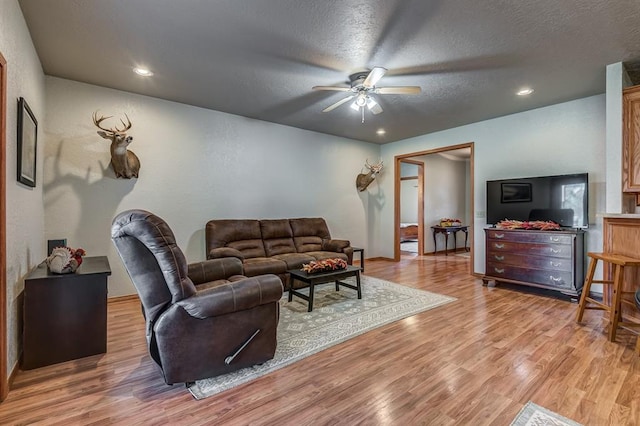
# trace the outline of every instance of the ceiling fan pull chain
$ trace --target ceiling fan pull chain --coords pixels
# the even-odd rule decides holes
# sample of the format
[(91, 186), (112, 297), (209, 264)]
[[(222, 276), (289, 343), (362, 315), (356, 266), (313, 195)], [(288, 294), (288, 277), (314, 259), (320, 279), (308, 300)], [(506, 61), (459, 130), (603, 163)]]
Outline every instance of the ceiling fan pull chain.
[(364, 116), (364, 107), (359, 108), (361, 109), (362, 119), (362, 123), (366, 122), (365, 121)]

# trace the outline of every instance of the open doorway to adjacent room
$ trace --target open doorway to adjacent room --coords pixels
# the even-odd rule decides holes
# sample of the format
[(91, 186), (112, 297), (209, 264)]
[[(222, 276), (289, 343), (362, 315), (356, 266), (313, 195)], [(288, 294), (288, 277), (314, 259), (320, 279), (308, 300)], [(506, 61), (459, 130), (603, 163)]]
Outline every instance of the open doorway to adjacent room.
[[(406, 244), (417, 231), (415, 238), (417, 255), (458, 255), (470, 257), (470, 270), (473, 264), (473, 196), (474, 192), (473, 153), (473, 142), (395, 156), (395, 219), (394, 258), (399, 261), (401, 254), (409, 254)], [(468, 234), (460, 232), (448, 236), (448, 244), (446, 248), (443, 234), (434, 235), (431, 227), (438, 225), (442, 218), (460, 219), (463, 225), (468, 227)], [(417, 208), (411, 211), (413, 204)], [(455, 240), (455, 252), (453, 237)]]

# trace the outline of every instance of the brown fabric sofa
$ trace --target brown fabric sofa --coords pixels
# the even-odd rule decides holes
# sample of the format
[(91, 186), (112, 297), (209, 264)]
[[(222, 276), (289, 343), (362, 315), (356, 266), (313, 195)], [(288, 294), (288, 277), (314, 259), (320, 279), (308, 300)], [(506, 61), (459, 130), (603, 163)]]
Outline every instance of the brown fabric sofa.
[(324, 218), (294, 218), (292, 219), (276, 219), (262, 220), (240, 219), (210, 220), (206, 225), (205, 232), (207, 259), (230, 257), (240, 258), (243, 264), (243, 274), (249, 277), (266, 274), (275, 274), (279, 276), (287, 288), (289, 281), (287, 270), (301, 268), (303, 264), (316, 260), (332, 258), (340, 258), (352, 264), (353, 250), (348, 240), (332, 239)]

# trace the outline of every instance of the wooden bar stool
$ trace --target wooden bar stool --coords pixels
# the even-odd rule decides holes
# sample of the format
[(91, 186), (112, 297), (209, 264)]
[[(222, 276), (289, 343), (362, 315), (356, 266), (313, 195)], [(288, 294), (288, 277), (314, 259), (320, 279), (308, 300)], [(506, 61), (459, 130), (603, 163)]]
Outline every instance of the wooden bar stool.
[[(610, 253), (587, 252), (587, 256), (591, 258), (589, 265), (578, 308), (576, 320), (579, 324), (581, 322), (585, 309), (605, 310), (609, 313), (608, 337), (610, 341), (615, 341), (616, 332), (619, 325), (634, 327), (636, 323), (623, 322), (621, 316), (621, 308), (623, 288), (624, 273), (625, 267), (629, 266), (634, 267), (640, 266), (640, 260), (623, 255)], [(590, 291), (592, 283), (599, 283), (612, 288), (612, 298), (610, 306), (590, 297)], [(614, 270), (614, 275), (613, 280), (594, 280), (593, 277), (599, 260), (607, 262), (613, 266)]]

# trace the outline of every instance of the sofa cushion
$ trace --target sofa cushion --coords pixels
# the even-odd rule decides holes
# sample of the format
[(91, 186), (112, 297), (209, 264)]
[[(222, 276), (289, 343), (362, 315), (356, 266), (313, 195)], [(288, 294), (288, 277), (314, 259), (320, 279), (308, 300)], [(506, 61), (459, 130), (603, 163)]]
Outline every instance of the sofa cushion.
[(311, 256), (306, 253), (286, 253), (284, 254), (276, 255), (271, 257), (284, 261), (287, 265), (287, 269), (301, 269), (302, 265), (310, 262), (317, 259)]
[(324, 251), (313, 251), (311, 252), (307, 252), (304, 254), (314, 257), (314, 260), (320, 260), (337, 258), (342, 259), (348, 262), (349, 262), (349, 259), (347, 255), (343, 253), (330, 252)]
[(260, 223), (261, 230), (266, 256), (272, 256), (289, 253), (296, 253), (296, 248), (293, 239), (293, 233), (288, 219), (279, 219), (277, 220), (261, 220)]
[(249, 277), (267, 274), (284, 274), (287, 269), (287, 264), (281, 260), (273, 258), (262, 257), (258, 258), (245, 259), (244, 264), (244, 274)]
[(242, 219), (239, 220), (233, 219), (208, 220), (205, 230), (207, 249), (207, 253), (210, 253), (212, 249), (224, 247), (229, 247), (239, 250), (245, 258), (266, 257), (260, 226), (260, 221), (256, 220)]
[(322, 218), (293, 218), (295, 219), (288, 219), (293, 233), (294, 242), (297, 252), (302, 253), (313, 251), (318, 251), (322, 249), (322, 239), (331, 239), (325, 220)]

